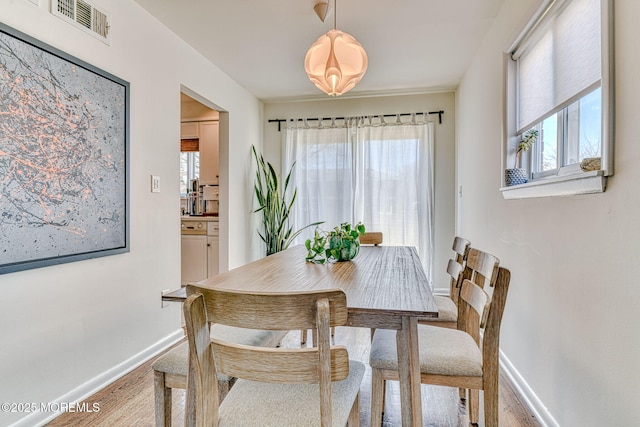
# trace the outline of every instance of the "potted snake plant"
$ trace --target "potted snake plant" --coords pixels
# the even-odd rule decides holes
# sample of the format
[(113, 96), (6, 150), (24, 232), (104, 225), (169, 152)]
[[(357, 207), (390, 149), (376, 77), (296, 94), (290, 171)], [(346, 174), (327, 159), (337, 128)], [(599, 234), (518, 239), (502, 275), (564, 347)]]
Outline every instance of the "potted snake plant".
[(287, 191), (295, 162), (287, 174), (283, 185), (273, 165), (265, 160), (263, 156), (257, 152), (253, 145), (252, 150), (257, 169), (255, 178), (254, 191), (258, 206), (254, 213), (260, 213), (262, 221), (262, 231), (258, 230), (259, 237), (266, 243), (266, 256), (270, 255), (288, 248), (292, 241), (306, 228), (322, 224), (322, 222), (315, 222), (307, 225), (294, 232), (290, 223), (290, 217), (297, 194), (297, 189), (294, 189), (290, 200), (287, 199)]

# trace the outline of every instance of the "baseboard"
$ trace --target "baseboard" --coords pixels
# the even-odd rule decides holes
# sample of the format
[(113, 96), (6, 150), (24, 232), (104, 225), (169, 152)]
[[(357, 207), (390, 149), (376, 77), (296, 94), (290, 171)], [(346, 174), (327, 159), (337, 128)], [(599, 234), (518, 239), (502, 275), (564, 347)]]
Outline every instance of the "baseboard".
[(541, 424), (545, 427), (561, 427), (551, 414), (546, 407), (534, 392), (528, 384), (501, 350), (500, 351), (500, 363), (502, 368), (513, 385), (526, 404)]
[[(154, 344), (128, 359), (56, 399), (51, 403), (80, 403), (94, 394), (160, 353), (172, 345), (184, 338), (184, 331), (180, 328), (179, 330), (162, 339)], [(41, 426), (49, 422), (61, 414), (61, 412), (33, 412), (8, 427), (24, 427)]]

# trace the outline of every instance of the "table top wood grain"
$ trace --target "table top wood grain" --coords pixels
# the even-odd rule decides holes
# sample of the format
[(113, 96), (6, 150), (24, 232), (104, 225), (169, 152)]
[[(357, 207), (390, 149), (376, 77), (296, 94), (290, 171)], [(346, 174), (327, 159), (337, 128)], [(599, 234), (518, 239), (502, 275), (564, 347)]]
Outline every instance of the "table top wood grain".
[[(340, 288), (346, 293), (351, 326), (400, 329), (400, 316), (423, 317), (437, 317), (437, 308), (425, 274), (415, 248), (400, 246), (362, 246), (358, 255), (352, 261), (323, 264), (314, 264), (305, 261), (306, 249), (301, 244), (288, 249), (196, 283), (198, 286), (223, 288), (256, 292), (285, 292)], [(163, 296), (164, 301), (183, 301), (187, 296), (184, 288)]]

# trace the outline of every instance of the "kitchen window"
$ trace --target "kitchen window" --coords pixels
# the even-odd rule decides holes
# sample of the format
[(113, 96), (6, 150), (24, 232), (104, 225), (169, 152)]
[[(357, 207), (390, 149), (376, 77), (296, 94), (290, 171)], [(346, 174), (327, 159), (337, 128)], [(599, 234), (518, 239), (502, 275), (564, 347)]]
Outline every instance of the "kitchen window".
[(192, 179), (196, 179), (200, 176), (199, 169), (199, 152), (195, 151), (196, 152), (180, 152), (180, 197), (186, 198), (190, 189), (189, 184)]
[(547, 0), (540, 8), (506, 54), (506, 95), (505, 146), (503, 162), (504, 169), (513, 167), (518, 145), (522, 135), (532, 129), (537, 129), (539, 138), (523, 156), (521, 166), (527, 170), (529, 183), (501, 188), (504, 198), (520, 198), (578, 194), (605, 191), (606, 177), (613, 174), (613, 127), (612, 16), (612, 0)]

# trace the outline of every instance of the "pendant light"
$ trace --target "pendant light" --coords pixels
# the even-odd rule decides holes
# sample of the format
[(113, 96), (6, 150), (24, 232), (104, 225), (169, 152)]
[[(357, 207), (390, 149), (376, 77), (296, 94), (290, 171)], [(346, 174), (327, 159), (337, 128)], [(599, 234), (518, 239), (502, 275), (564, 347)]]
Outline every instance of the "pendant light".
[(305, 70), (310, 80), (321, 90), (331, 96), (339, 96), (350, 90), (361, 80), (367, 69), (368, 63), (367, 55), (364, 49), (354, 37), (347, 33), (337, 30), (336, 23), (336, 0), (334, 0), (334, 28), (317, 39), (309, 49), (305, 57)]

